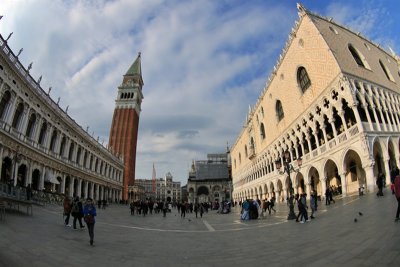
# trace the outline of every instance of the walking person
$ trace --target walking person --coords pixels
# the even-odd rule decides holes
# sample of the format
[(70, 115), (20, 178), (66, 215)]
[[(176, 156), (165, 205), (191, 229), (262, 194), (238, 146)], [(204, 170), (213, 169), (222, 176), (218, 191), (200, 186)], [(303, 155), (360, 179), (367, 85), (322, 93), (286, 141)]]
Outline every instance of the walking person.
[(398, 204), (395, 220), (395, 222), (399, 221), (400, 209), (400, 177), (398, 174), (395, 178), (394, 183), (394, 188), (395, 196), (397, 200)]
[(165, 201), (162, 205), (163, 215), (163, 217), (166, 217), (166, 213), (167, 213), (168, 206), (166, 202)]
[(201, 219), (204, 213), (205, 209), (202, 203), (201, 203), (199, 207), (200, 213), (200, 214)]
[(380, 173), (378, 176), (376, 183), (378, 187), (378, 189), (377, 196), (380, 197), (378, 196), (383, 196), (383, 189), (384, 181), (385, 177), (383, 173)]
[(76, 224), (77, 220), (79, 222), (80, 228), (81, 229), (85, 228), (82, 223), (83, 211), (83, 207), (82, 203), (79, 198), (80, 197), (75, 197), (72, 208), (71, 213), (74, 219), (73, 220), (73, 229), (77, 230)]
[(94, 246), (93, 245), (94, 239), (94, 234), (95, 218), (96, 214), (97, 216), (96, 209), (91, 198), (87, 198), (83, 211), (84, 215), (84, 219), (87, 225), (89, 235), (90, 239), (90, 245)]
[(317, 204), (317, 200), (316, 193), (313, 191), (311, 191), (310, 200), (311, 214), (310, 218), (312, 219), (316, 218), (314, 216), (314, 214), (316, 210)]
[(198, 218), (199, 204), (196, 202), (194, 206), (194, 210), (196, 218)]
[(181, 207), (181, 218), (185, 218), (186, 212), (186, 203), (183, 203)]
[(275, 198), (274, 196), (270, 199), (269, 206), (269, 214), (271, 214), (271, 210), (275, 211), (273, 212), (276, 213), (276, 211), (274, 208), (275, 202)]
[(131, 215), (134, 215), (135, 205), (134, 201), (131, 201), (130, 206)]
[(333, 199), (333, 195), (334, 191), (332, 187), (332, 185), (329, 190), (329, 198), (330, 204), (332, 201), (334, 205), (335, 204), (335, 200)]
[(71, 199), (67, 196), (65, 196), (64, 199), (63, 204), (64, 210), (63, 214), (65, 218), (64, 222), (64, 226), (68, 227), (72, 227), (71, 226), (69, 223), (70, 215), (71, 215), (72, 205)]
[(301, 195), (299, 201), (302, 204), (299, 206), (300, 210), (300, 215), (301, 213), (300, 219), (300, 223), (309, 222), (307, 208), (308, 210), (306, 199), (307, 193), (306, 195), (305, 193)]

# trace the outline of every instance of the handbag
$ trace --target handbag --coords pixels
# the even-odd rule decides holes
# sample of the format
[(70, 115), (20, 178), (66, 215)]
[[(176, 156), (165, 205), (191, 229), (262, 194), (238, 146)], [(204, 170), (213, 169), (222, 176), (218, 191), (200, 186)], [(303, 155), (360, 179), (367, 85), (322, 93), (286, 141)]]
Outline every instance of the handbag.
[(91, 224), (94, 223), (94, 218), (91, 214), (88, 214), (84, 215), (84, 220), (87, 224)]

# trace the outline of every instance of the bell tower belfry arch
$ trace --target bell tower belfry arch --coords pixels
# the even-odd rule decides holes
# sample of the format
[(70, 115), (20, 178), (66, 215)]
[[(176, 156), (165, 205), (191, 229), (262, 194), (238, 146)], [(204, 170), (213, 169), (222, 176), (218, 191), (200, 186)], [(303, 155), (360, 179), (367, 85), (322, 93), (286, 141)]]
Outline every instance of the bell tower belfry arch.
[(127, 201), (128, 197), (128, 186), (133, 185), (135, 178), (136, 152), (137, 144), (139, 121), (143, 96), (142, 92), (143, 82), (141, 68), (141, 53), (139, 53), (136, 59), (123, 77), (122, 83), (118, 88), (117, 97), (115, 101), (115, 107), (110, 131), (109, 144), (110, 150), (115, 154), (123, 157), (124, 162), (123, 189), (123, 193), (122, 198)]

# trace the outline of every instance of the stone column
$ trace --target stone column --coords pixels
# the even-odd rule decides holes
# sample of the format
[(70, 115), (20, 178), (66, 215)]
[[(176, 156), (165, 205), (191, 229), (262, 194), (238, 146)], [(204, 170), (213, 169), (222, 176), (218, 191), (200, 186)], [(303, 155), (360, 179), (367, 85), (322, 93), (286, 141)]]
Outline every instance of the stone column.
[(347, 179), (346, 174), (344, 171), (341, 175), (341, 180), (342, 192), (342, 196), (347, 196)]
[(280, 201), (280, 191), (276, 190), (275, 193), (275, 198), (277, 203), (281, 202)]
[(11, 125), (13, 117), (14, 111), (15, 111), (15, 107), (17, 100), (17, 96), (11, 94), (10, 104), (8, 108), (7, 107), (6, 118), (5, 116), (4, 120), (7, 124)]
[(61, 194), (65, 194), (65, 188), (66, 176), (63, 172), (61, 178), (60, 191)]
[(321, 194), (322, 198), (320, 199), (325, 199), (325, 194), (327, 187), (326, 188), (327, 177), (323, 177), (325, 178), (321, 178), (321, 186), (322, 192)]
[(376, 178), (375, 180), (373, 169), (374, 164), (373, 162), (369, 162), (362, 167), (364, 168), (366, 175), (366, 188), (368, 191), (369, 192), (374, 192), (375, 188), (375, 184)]
[(44, 188), (44, 180), (46, 167), (44, 166), (43, 165), (40, 179), (39, 186), (39, 190), (43, 190)]
[(24, 107), (24, 109), (23, 116), (21, 122), (21, 126), (19, 128), (21, 133), (25, 136), (27, 126), (29, 118), (29, 108), (26, 104)]
[(390, 158), (384, 158), (383, 161), (384, 159), (385, 175), (385, 182), (386, 186), (390, 185), (391, 184), (390, 175), (390, 170), (389, 166)]
[(82, 197), (81, 194), (82, 189), (81, 191), (82, 187), (82, 179), (78, 178), (78, 188), (77, 189), (78, 193), (77, 191), (76, 196), (81, 197)]
[(311, 193), (311, 183), (309, 182), (307, 182), (306, 187), (306, 191), (307, 197), (309, 200)]

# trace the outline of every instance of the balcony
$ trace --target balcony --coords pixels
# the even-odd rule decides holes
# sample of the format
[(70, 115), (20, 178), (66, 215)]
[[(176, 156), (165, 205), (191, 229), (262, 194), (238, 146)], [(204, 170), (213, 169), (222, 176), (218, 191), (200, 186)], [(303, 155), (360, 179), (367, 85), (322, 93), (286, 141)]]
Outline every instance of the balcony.
[(255, 157), (256, 155), (254, 146), (250, 146), (249, 149), (248, 158), (251, 159)]

